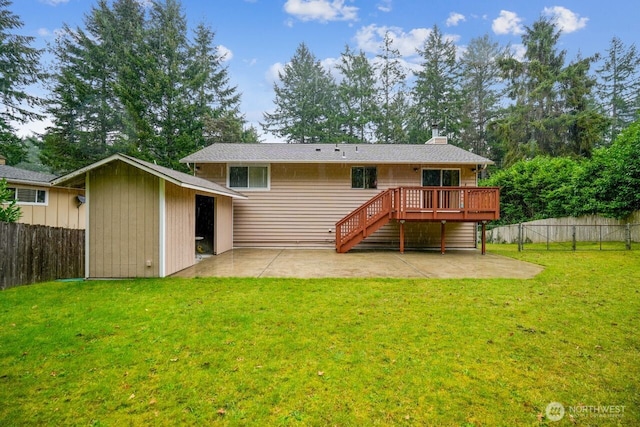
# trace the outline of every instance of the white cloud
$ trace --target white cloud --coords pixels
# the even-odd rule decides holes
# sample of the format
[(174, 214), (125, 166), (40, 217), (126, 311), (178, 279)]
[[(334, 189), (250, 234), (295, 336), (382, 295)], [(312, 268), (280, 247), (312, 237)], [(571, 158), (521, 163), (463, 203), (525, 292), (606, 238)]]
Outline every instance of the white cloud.
[(524, 33), (524, 29), (522, 25), (522, 19), (514, 12), (503, 10), (501, 10), (499, 17), (494, 20), (492, 24), (492, 29), (495, 34), (511, 34), (518, 35)]
[(357, 16), (358, 8), (353, 6), (348, 6), (344, 4), (346, 0), (287, 0), (284, 6), (285, 11), (303, 21), (311, 21), (315, 20), (320, 22), (357, 20)]
[(519, 61), (523, 61), (526, 53), (526, 47), (522, 44), (514, 44), (510, 45), (510, 52), (513, 56), (513, 57)]
[(57, 6), (57, 5), (66, 3), (70, 0), (40, 0), (40, 2), (45, 4), (53, 6)]
[(569, 33), (574, 32), (583, 28), (587, 25), (588, 18), (579, 16), (579, 15), (564, 7), (560, 6), (556, 6), (552, 7), (544, 7), (542, 14), (545, 16), (549, 17), (552, 22), (564, 33)]
[(379, 10), (386, 13), (392, 11), (392, 0), (381, 0), (378, 4), (377, 6), (378, 10)]
[(147, 8), (151, 8), (153, 4), (153, 1), (151, 0), (136, 0), (142, 7)]
[(404, 32), (401, 28), (396, 27), (378, 26), (372, 23), (371, 25), (363, 27), (356, 33), (355, 40), (358, 48), (369, 53), (378, 53), (383, 42), (385, 34), (388, 32), (392, 42), (392, 47), (398, 50), (402, 56), (413, 56), (417, 55), (416, 49), (423, 45), (425, 40), (429, 35), (432, 29), (422, 28), (413, 29), (408, 32)]
[(217, 52), (223, 62), (227, 62), (231, 60), (233, 57), (233, 53), (230, 49), (223, 45), (218, 45), (217, 48)]
[(446, 21), (446, 25), (447, 27), (452, 26), (456, 26), (461, 22), (462, 22), (466, 21), (466, 17), (463, 15), (459, 13), (455, 12), (451, 12), (449, 16)]
[(283, 72), (286, 65), (279, 62), (272, 64), (265, 73), (265, 78), (269, 84), (273, 84), (279, 81), (279, 74)]
[(37, 30), (37, 34), (42, 37), (47, 37), (52, 35), (52, 33), (46, 28), (40, 28)]

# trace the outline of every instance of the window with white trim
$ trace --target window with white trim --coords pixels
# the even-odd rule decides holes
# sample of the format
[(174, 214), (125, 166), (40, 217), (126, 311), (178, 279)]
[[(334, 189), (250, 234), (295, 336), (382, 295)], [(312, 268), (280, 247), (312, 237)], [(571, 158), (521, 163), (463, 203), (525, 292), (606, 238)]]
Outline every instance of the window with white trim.
[(228, 167), (228, 185), (230, 188), (247, 190), (265, 190), (269, 189), (269, 167), (266, 165), (236, 165)]
[(47, 190), (29, 188), (13, 187), (8, 187), (8, 189), (11, 193), (13, 198), (16, 200), (17, 204), (25, 204), (42, 205), (46, 205), (47, 203), (48, 194)]

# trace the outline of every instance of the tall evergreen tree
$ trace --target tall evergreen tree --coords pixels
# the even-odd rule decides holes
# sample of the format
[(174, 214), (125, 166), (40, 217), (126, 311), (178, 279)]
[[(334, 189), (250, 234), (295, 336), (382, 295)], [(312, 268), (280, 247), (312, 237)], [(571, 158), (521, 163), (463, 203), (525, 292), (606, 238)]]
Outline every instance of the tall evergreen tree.
[(55, 63), (57, 68), (52, 75), (51, 90), (48, 111), (53, 118), (53, 125), (45, 135), (41, 156), (43, 161), (58, 172), (67, 172), (98, 160), (116, 151), (135, 153), (141, 139), (151, 134), (148, 124), (142, 131), (145, 122), (140, 82), (145, 80), (141, 64), (144, 59), (143, 45), (144, 31), (144, 12), (137, 0), (117, 0), (111, 8), (106, 0), (100, 0), (86, 17), (86, 27), (73, 29), (65, 25), (52, 52), (56, 59)]
[(596, 58), (579, 58), (565, 68), (560, 79), (561, 93), (565, 103), (563, 118), (568, 130), (565, 135), (566, 152), (583, 157), (590, 157), (593, 150), (602, 141), (609, 122), (598, 109), (593, 94), (593, 89), (596, 84), (596, 79), (589, 75), (590, 65)]
[(230, 86), (230, 78), (227, 67), (223, 66), (224, 58), (214, 44), (215, 33), (208, 27), (200, 23), (195, 30), (195, 39), (190, 53), (191, 63), (187, 74), (192, 85), (192, 99), (194, 138), (198, 147), (215, 142), (243, 142), (245, 121), (240, 112), (240, 94), (235, 86)]
[(204, 119), (216, 116), (238, 122), (242, 138), (249, 139), (256, 135), (242, 130), (243, 119), (238, 112), (240, 95), (228, 83), (228, 75), (213, 43), (213, 32), (201, 24), (195, 31), (195, 40), (189, 40), (186, 18), (178, 0), (155, 1), (149, 10), (137, 0), (100, 0), (85, 19), (85, 27), (74, 29), (67, 27), (57, 42), (54, 51), (57, 68), (52, 77), (52, 89), (49, 108), (54, 124), (44, 136), (42, 159), (57, 172), (76, 169), (116, 151), (122, 151), (169, 167), (182, 168), (179, 159), (205, 145)]
[(41, 117), (33, 108), (40, 105), (40, 99), (28, 93), (26, 87), (37, 82), (44, 77), (39, 66), (40, 51), (32, 47), (33, 37), (13, 33), (23, 27), (23, 23), (19, 17), (11, 12), (9, 8), (13, 3), (9, 0), (0, 0), (0, 151), (7, 159), (10, 164), (15, 164), (23, 160), (26, 155), (26, 149), (19, 138), (15, 135), (15, 131), (12, 126), (12, 122), (24, 123), (28, 120)]
[(619, 38), (615, 37), (611, 40), (610, 45), (602, 59), (602, 66), (596, 70), (599, 78), (597, 90), (600, 102), (606, 114), (611, 120), (607, 140), (612, 142), (620, 132), (637, 118), (637, 114), (640, 109), (640, 56), (634, 43), (627, 47)]
[(492, 41), (488, 34), (481, 37), (475, 38), (470, 41), (460, 60), (461, 80), (461, 92), (463, 96), (462, 109), (462, 145), (477, 154), (490, 157), (496, 156), (488, 135), (488, 124), (496, 118), (500, 109), (500, 103), (503, 93), (500, 84), (500, 70), (498, 63), (504, 55), (504, 49), (499, 46), (497, 42)]
[(514, 102), (505, 112), (503, 118), (494, 124), (492, 130), (502, 140), (506, 166), (521, 158), (530, 157), (540, 154), (555, 156), (572, 154), (588, 156), (602, 126), (603, 118), (593, 111), (593, 105), (590, 101), (593, 82), (588, 75), (589, 66), (592, 59), (579, 59), (565, 68), (565, 51), (558, 51), (557, 46), (560, 33), (552, 22), (542, 17), (527, 29), (522, 38), (526, 50), (523, 62), (511, 57), (500, 61), (504, 77), (507, 79), (507, 88), (509, 96)]
[(340, 126), (345, 136), (346, 142), (366, 143), (372, 141), (373, 135), (373, 125), (377, 112), (375, 97), (375, 76), (373, 67), (362, 51), (356, 54), (347, 45), (341, 56), (341, 60), (337, 67), (343, 76), (338, 87), (338, 96), (340, 108), (340, 116), (339, 120)]
[(274, 102), (276, 108), (273, 113), (264, 113), (263, 129), (285, 138), (290, 143), (307, 143), (336, 142), (339, 137), (335, 112), (335, 96), (336, 92), (334, 80), (303, 42), (298, 47), (291, 60), (279, 74), (279, 81), (274, 84), (275, 97)]
[(195, 145), (190, 133), (191, 122), (189, 96), (190, 89), (185, 78), (190, 52), (187, 36), (187, 23), (180, 4), (177, 0), (166, 0), (162, 3), (154, 2), (150, 12), (148, 54), (151, 67), (147, 68), (145, 76), (148, 83), (148, 121), (156, 132), (149, 145), (139, 147), (141, 156), (167, 166), (181, 168), (179, 160), (183, 153), (194, 151)]
[(409, 102), (406, 92), (406, 73), (402, 64), (399, 50), (393, 47), (393, 40), (389, 32), (386, 32), (381, 47), (381, 51), (376, 57), (375, 69), (378, 82), (377, 98), (378, 112), (376, 123), (376, 135), (378, 143), (402, 143), (407, 142), (407, 135), (406, 130)]
[(418, 52), (422, 60), (420, 70), (415, 73), (416, 81), (413, 88), (414, 112), (415, 121), (412, 131), (412, 140), (417, 143), (424, 142), (430, 138), (432, 125), (437, 125), (455, 144), (459, 144), (458, 136), (461, 119), (460, 109), (461, 105), (459, 75), (456, 58), (456, 48), (453, 42), (445, 37), (436, 24), (430, 32), (422, 47)]

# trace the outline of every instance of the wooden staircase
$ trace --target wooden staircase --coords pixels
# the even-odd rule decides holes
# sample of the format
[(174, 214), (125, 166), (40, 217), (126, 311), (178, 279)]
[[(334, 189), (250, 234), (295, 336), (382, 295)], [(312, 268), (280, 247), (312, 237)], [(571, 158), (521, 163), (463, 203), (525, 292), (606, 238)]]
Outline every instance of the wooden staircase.
[(367, 237), (389, 222), (392, 218), (392, 209), (394, 205), (393, 200), (396, 195), (397, 189), (388, 189), (377, 195), (346, 216), (336, 224), (336, 251), (340, 253), (344, 253), (348, 251)]
[(386, 224), (392, 220), (399, 220), (401, 228), (401, 252), (404, 248), (404, 221), (442, 222), (442, 248), (444, 252), (444, 225), (447, 221), (456, 222), (481, 222), (483, 226), (483, 244), (485, 223), (499, 218), (499, 189), (495, 187), (402, 187), (384, 190), (369, 200), (336, 223), (336, 252), (345, 253)]

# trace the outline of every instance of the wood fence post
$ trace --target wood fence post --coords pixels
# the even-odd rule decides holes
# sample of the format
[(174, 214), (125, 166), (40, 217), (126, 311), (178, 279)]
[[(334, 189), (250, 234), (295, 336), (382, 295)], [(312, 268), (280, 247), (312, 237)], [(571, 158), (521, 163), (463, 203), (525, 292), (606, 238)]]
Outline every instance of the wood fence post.
[(630, 223), (627, 223), (626, 226), (626, 248), (627, 250), (631, 250), (631, 228)]
[(521, 252), (523, 249), (522, 241), (523, 233), (523, 225), (524, 224), (520, 223), (518, 225), (518, 239), (517, 237), (518, 245), (518, 252)]

